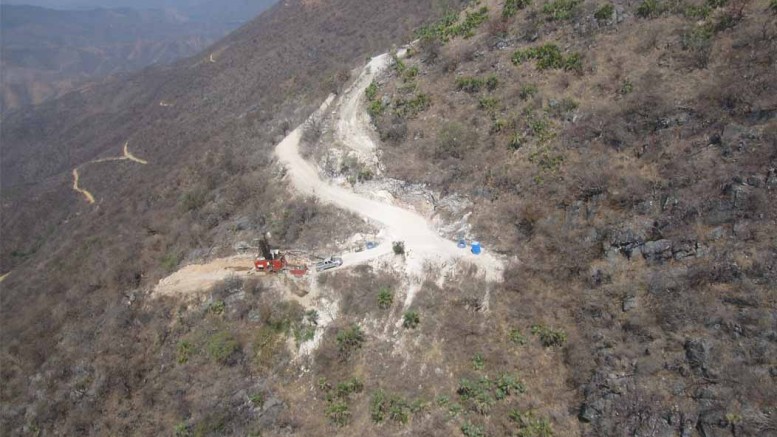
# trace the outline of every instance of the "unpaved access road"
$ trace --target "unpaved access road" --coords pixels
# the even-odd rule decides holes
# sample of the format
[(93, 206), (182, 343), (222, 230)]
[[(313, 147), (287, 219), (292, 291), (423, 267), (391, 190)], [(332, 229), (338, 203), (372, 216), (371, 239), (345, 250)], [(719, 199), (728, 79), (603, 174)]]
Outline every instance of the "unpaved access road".
[[(389, 258), (393, 256), (392, 241), (401, 241), (405, 243), (406, 256), (405, 260), (406, 272), (410, 278), (404, 306), (409, 306), (421, 285), (419, 281), (411, 280), (422, 278), (425, 265), (431, 263), (441, 274), (455, 269), (458, 260), (475, 264), (483, 276), (490, 281), (502, 281), (503, 262), (498, 258), (486, 252), (480, 255), (473, 255), (466, 249), (459, 249), (454, 242), (439, 236), (428, 219), (413, 211), (356, 194), (351, 189), (332, 184), (322, 179), (316, 167), (299, 154), (300, 139), (306, 123), (302, 123), (274, 148), (279, 162), (286, 167), (287, 174), (295, 189), (302, 194), (314, 196), (324, 203), (328, 203), (355, 213), (382, 228), (379, 238), (381, 243), (374, 249), (342, 254), (344, 264), (340, 269), (370, 262), (383, 257)], [(365, 67), (365, 71), (349, 89), (341, 95), (335, 106), (334, 120), (339, 141), (345, 142), (347, 147), (374, 156), (376, 144), (372, 138), (372, 129), (363, 104), (364, 90), (381, 70), (389, 65), (390, 58), (387, 54), (375, 58)], [(252, 256), (239, 255), (215, 260), (202, 264), (186, 266), (159, 282), (153, 291), (156, 296), (173, 295), (187, 295), (205, 290), (232, 275), (247, 276), (252, 268)], [(320, 120), (335, 100), (335, 96), (330, 96), (308, 120)], [(317, 297), (317, 293), (313, 292), (300, 301), (308, 308), (313, 308), (311, 302)], [(315, 288), (315, 279), (308, 286)]]
[[(468, 250), (458, 248), (455, 242), (443, 238), (436, 232), (428, 219), (413, 211), (385, 203), (357, 194), (348, 188), (332, 184), (322, 179), (316, 167), (301, 156), (299, 150), (304, 124), (293, 131), (276, 146), (276, 153), (280, 163), (284, 165), (294, 188), (303, 194), (315, 196), (321, 201), (347, 210), (367, 219), (383, 228), (386, 239), (379, 248), (359, 253), (361, 262), (387, 254), (392, 241), (404, 241), (406, 250), (408, 274), (420, 275), (426, 262), (439, 266), (462, 260), (475, 264), (488, 280), (501, 281), (503, 266), (501, 260), (488, 253), (473, 255)], [(364, 143), (373, 140), (364, 132), (372, 132), (363, 107), (356, 111), (352, 108), (360, 107), (361, 97), (372, 79), (367, 80), (360, 77), (352, 87), (339, 98), (335, 118), (338, 129), (338, 139), (354, 150), (368, 151), (373, 147)], [(371, 76), (377, 74), (377, 70), (388, 66), (387, 55), (380, 55), (366, 66)], [(331, 95), (310, 119), (316, 119), (327, 110), (334, 99)]]

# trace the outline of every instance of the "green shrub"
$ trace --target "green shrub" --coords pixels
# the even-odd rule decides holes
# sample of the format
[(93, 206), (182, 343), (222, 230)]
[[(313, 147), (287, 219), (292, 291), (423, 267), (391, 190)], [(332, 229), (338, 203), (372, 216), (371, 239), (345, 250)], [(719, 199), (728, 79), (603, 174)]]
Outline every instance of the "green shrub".
[(207, 194), (205, 190), (201, 189), (195, 189), (195, 190), (185, 193), (182, 197), (180, 201), (180, 206), (183, 211), (193, 211), (197, 210), (201, 208), (205, 205), (207, 199), (206, 198)]
[(566, 71), (572, 71), (580, 74), (583, 70), (581, 53), (574, 53), (564, 58), (563, 65), (563, 69)]
[(525, 345), (527, 341), (526, 337), (522, 334), (520, 330), (516, 328), (510, 330), (509, 337), (510, 341), (515, 344), (520, 345)]
[(523, 145), (524, 139), (523, 135), (519, 132), (515, 132), (511, 137), (509, 142), (508, 143), (508, 147), (509, 149), (514, 151), (520, 149)]
[(376, 98), (378, 89), (378, 84), (374, 81), (372, 81), (365, 91), (365, 94), (368, 100), (368, 101), (372, 102)]
[(476, 381), (471, 381), (465, 378), (461, 380), (457, 391), (461, 400), (467, 402), (470, 406), (471, 410), (483, 415), (488, 414), (496, 402), (492, 390), (492, 382), (485, 376)]
[(636, 15), (643, 18), (653, 18), (661, 13), (660, 6), (657, 0), (644, 0), (639, 6), (636, 11)]
[(531, 329), (532, 334), (538, 336), (542, 345), (545, 347), (561, 346), (567, 341), (567, 335), (561, 330), (557, 330), (541, 325), (533, 325)]
[(163, 256), (160, 262), (160, 266), (167, 272), (173, 272), (177, 267), (180, 261), (179, 255), (173, 252), (169, 252)]
[(704, 68), (707, 65), (712, 45), (712, 39), (715, 33), (715, 28), (712, 24), (708, 23), (701, 26), (694, 26), (692, 30), (683, 34), (681, 42), (684, 49), (690, 51), (695, 60), (695, 65), (700, 68)]
[(543, 45), (514, 52), (511, 59), (514, 64), (517, 65), (530, 59), (535, 60), (538, 69), (542, 70), (551, 69), (562, 69), (576, 71), (582, 71), (582, 59), (580, 53), (574, 53), (566, 57), (563, 56), (558, 46), (552, 43), (548, 43)]
[(252, 348), (255, 354), (254, 361), (257, 367), (261, 369), (271, 369), (275, 362), (277, 356), (285, 347), (284, 337), (279, 333), (269, 326), (262, 326), (256, 334), (252, 344)]
[(485, 432), (483, 427), (471, 423), (471, 422), (467, 421), (462, 425), (460, 429), (464, 436), (469, 437), (485, 437)]
[(538, 89), (536, 85), (532, 84), (526, 84), (521, 87), (519, 94), (519, 96), (522, 100), (526, 100), (536, 95), (538, 91)]
[(594, 16), (597, 20), (604, 21), (609, 20), (612, 18), (614, 11), (614, 6), (610, 3), (606, 3), (608, 4), (603, 5), (595, 12)]
[(404, 313), (403, 320), (403, 328), (414, 329), (420, 324), (420, 316), (418, 312), (413, 310), (411, 310)]
[(419, 70), (418, 66), (411, 66), (413, 67), (406, 68), (402, 75), (402, 79), (406, 82), (411, 80), (418, 76)]
[(240, 347), (238, 342), (230, 332), (226, 331), (219, 331), (208, 338), (206, 345), (206, 351), (211, 359), (221, 364), (225, 364), (234, 353), (238, 351)]
[(462, 23), (454, 29), (454, 33), (458, 36), (461, 36), (467, 38), (474, 36), (474, 30), (488, 19), (488, 8), (484, 6), (477, 11), (473, 12), (465, 11), (465, 17)]
[(418, 37), (423, 40), (429, 40), (438, 39), (443, 42), (447, 42), (452, 38), (459, 36), (466, 38), (474, 36), (474, 30), (488, 19), (488, 8), (484, 6), (476, 11), (466, 11), (464, 18), (461, 22), (457, 13), (453, 12), (447, 14), (439, 21), (433, 25), (421, 27), (416, 33)]
[(265, 400), (264, 394), (260, 393), (256, 393), (249, 396), (249, 400), (254, 407), (258, 408), (262, 408), (264, 404)]
[(179, 364), (186, 364), (191, 356), (195, 351), (194, 345), (188, 341), (184, 340), (180, 340), (177, 346), (176, 359)]
[(395, 104), (396, 107), (395, 114), (403, 118), (413, 117), (429, 107), (430, 103), (430, 99), (428, 95), (423, 93), (419, 93), (413, 98), (408, 100), (404, 99), (398, 100)]
[(490, 91), (494, 90), (498, 87), (499, 81), (495, 75), (490, 75), (485, 78), (481, 78), (469, 76), (463, 76), (456, 79), (456, 89), (470, 93), (474, 93), (478, 92), (482, 89), (485, 88)]
[(507, 374), (501, 374), (496, 380), (492, 381), (488, 377), (484, 376), (476, 381), (472, 381), (465, 378), (460, 381), (457, 393), (462, 401), (469, 405), (469, 409), (483, 415), (487, 414), (496, 403), (514, 394), (525, 393), (525, 386), (514, 376)]
[(354, 324), (349, 327), (338, 332), (336, 337), (336, 341), (340, 352), (343, 357), (347, 358), (356, 350), (362, 347), (364, 340), (364, 334), (359, 325)]
[(498, 78), (494, 75), (490, 75), (486, 78), (485, 83), (486, 89), (490, 91), (494, 91), (498, 86), (499, 82)]
[(220, 300), (216, 300), (209, 305), (208, 310), (211, 314), (220, 315), (221, 315), (225, 312), (226, 306), (224, 301)]
[(363, 384), (357, 377), (353, 377), (349, 379), (338, 384), (335, 388), (335, 393), (338, 398), (346, 398), (352, 394), (361, 392), (363, 389)]
[(525, 387), (515, 376), (505, 373), (499, 375), (497, 379), (494, 382), (494, 386), (495, 396), (497, 400), (502, 400), (514, 394), (525, 393)]
[(385, 288), (381, 288), (378, 294), (378, 305), (380, 309), (386, 309), (390, 308), (393, 303), (393, 293), (389, 289), (384, 287)]
[(403, 60), (399, 57), (397, 53), (395, 51), (391, 53), (392, 61), (393, 61), (392, 65), (395, 71), (401, 76), (403, 75), (407, 67)]
[(370, 401), (370, 412), (371, 418), (373, 422), (378, 423), (382, 422), (385, 418), (385, 405), (388, 398), (384, 390), (378, 388), (373, 394)]
[(619, 94), (625, 95), (630, 94), (633, 90), (633, 86), (632, 82), (628, 79), (625, 79), (621, 85), (620, 89), (619, 90)]
[(503, 18), (509, 18), (515, 16), (519, 10), (521, 10), (525, 8), (531, 4), (531, 0), (506, 0), (503, 9), (502, 14)]
[(383, 104), (380, 100), (373, 100), (368, 106), (368, 113), (373, 119), (383, 114), (385, 108)]
[(394, 254), (397, 255), (404, 255), (405, 253), (405, 245), (403, 241), (395, 241), (392, 246)]
[(479, 78), (467, 76), (463, 76), (456, 79), (456, 89), (462, 91), (473, 93), (478, 92), (485, 85), (485, 81)]
[(693, 5), (688, 5), (683, 11), (683, 15), (689, 18), (698, 19), (704, 19), (708, 18), (712, 10), (708, 5), (703, 5), (699, 6)]
[(374, 392), (370, 402), (370, 414), (373, 422), (380, 423), (387, 418), (397, 423), (404, 424), (408, 422), (410, 414), (420, 410), (420, 405), (418, 402), (411, 404), (399, 396), (387, 394), (384, 390), (379, 389)]
[(777, 0), (770, 0), (769, 7), (769, 8), (773, 13), (777, 14)]
[(351, 414), (350, 413), (347, 402), (343, 400), (339, 400), (331, 403), (326, 409), (325, 412), (330, 422), (335, 425), (341, 427), (347, 425), (350, 421)]
[(492, 133), (497, 133), (503, 131), (507, 126), (507, 122), (505, 119), (499, 118), (498, 119), (494, 117), (490, 131)]
[(478, 354), (475, 354), (472, 360), (472, 364), (473, 368), (474, 369), (479, 371), (484, 369), (485, 367), (485, 361), (483, 355), (480, 353), (476, 353)]
[(358, 171), (356, 178), (358, 182), (364, 182), (372, 180), (374, 176), (373, 172), (370, 169), (364, 168)]
[(174, 431), (174, 437), (189, 437), (191, 436), (191, 432), (189, 428), (185, 422), (180, 422), (175, 426)]
[(479, 107), (484, 110), (490, 113), (495, 112), (498, 106), (499, 102), (497, 98), (489, 96), (486, 96), (479, 99)]
[(553, 437), (553, 430), (547, 418), (537, 418), (531, 411), (523, 413), (518, 410), (512, 410), (509, 416), (511, 420), (517, 423), (519, 428), (517, 436), (520, 437)]
[(316, 326), (312, 325), (305, 323), (306, 324), (301, 324), (295, 327), (294, 331), (294, 335), (295, 341), (298, 346), (305, 342), (313, 340), (315, 338)]
[(552, 20), (566, 20), (571, 19), (581, 0), (552, 0), (544, 5), (542, 11)]

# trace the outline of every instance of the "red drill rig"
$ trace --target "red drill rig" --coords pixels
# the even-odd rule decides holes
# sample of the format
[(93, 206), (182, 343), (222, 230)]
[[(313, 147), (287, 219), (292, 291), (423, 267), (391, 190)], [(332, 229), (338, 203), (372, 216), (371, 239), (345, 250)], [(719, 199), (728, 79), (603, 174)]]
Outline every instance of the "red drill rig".
[(276, 273), (283, 271), (288, 271), (295, 276), (302, 276), (307, 273), (307, 266), (301, 265), (289, 265), (285, 255), (278, 250), (271, 249), (266, 236), (259, 240), (259, 247), (261, 255), (254, 262), (255, 268), (257, 272)]

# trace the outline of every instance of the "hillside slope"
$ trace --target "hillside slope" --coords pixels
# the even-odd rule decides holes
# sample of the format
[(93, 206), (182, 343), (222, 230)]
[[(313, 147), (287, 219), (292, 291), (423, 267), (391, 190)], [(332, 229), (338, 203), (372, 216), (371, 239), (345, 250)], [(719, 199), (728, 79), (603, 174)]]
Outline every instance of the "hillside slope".
[[(4, 118), (0, 141), (2, 149), (2, 308), (2, 428), (18, 434), (32, 429), (69, 434), (141, 433), (145, 435), (167, 433), (183, 417), (174, 409), (159, 415), (149, 414), (148, 394), (187, 409), (199, 418), (219, 399), (192, 396), (198, 406), (170, 398), (184, 384), (160, 373), (160, 384), (149, 384), (144, 372), (158, 372), (157, 358), (148, 355), (148, 340), (161, 334), (171, 310), (179, 307), (174, 301), (126, 306), (126, 296), (140, 297), (139, 291), (182, 264), (205, 256), (231, 253), (233, 244), (271, 230), (278, 244), (318, 247), (343, 236), (344, 231), (332, 224), (349, 223), (350, 218), (333, 208), (289, 196), (271, 167), (273, 142), (346, 81), (351, 69), (369, 54), (384, 51), (442, 10), (427, 3), (340, 1), (322, 3), (294, 1), (278, 5), (199, 56), (90, 87), (32, 109), (15, 112)], [(225, 374), (216, 366), (201, 376), (222, 374), (221, 391), (257, 376), (248, 368), (233, 368)], [(89, 363), (88, 380), (98, 385), (88, 396), (71, 397), (82, 379), (83, 360)], [(132, 154), (148, 162), (148, 166), (129, 161), (87, 162), (119, 155), (127, 141)], [(94, 205), (73, 189), (72, 169), (79, 168), (79, 184), (94, 194)], [(246, 429), (246, 424), (236, 419), (229, 429)], [(33, 376), (44, 385), (30, 387)]]
[[(282, 3), (200, 56), (86, 90), (3, 119), (2, 144), (2, 309), (2, 425), (12, 433), (357, 436), (409, 435), (462, 436), (769, 436), (777, 433), (777, 336), (777, 201), (777, 72), (777, 7), (764, 1), (625, 2), (490, 0), (462, 3), (302, 0)], [(357, 249), (358, 264), (299, 278), (250, 274), (236, 266), (235, 248), (269, 230), (275, 245), (302, 259)], [(478, 255), (453, 247), (458, 239), (481, 241), (488, 255), (475, 262), (434, 263), (433, 257), (471, 259)], [(168, 293), (165, 284), (190, 279), (190, 271), (218, 272), (218, 280)], [(414, 40), (405, 56), (391, 50), (388, 68), (372, 70), (377, 55)], [(505, 263), (502, 278), (485, 277), (486, 266), (493, 258)], [(73, 189), (72, 170), (79, 170), (78, 186), (94, 195), (94, 204)], [(308, 118), (325, 101), (335, 105)], [(363, 241), (384, 243), (370, 253)], [(366, 223), (336, 205), (370, 218)], [(434, 247), (418, 257), (429, 239)]]
[[(411, 59), (396, 62), (393, 73), (374, 82), (368, 107), (383, 141), (382, 159), (387, 177), (423, 184), (441, 194), (456, 193), (470, 196), (474, 230), (487, 244), (522, 261), (507, 270), (504, 293), (512, 293), (509, 312), (559, 328), (569, 334), (566, 346), (554, 359), (564, 362), (568, 387), (576, 392), (577, 402), (564, 414), (541, 401), (533, 407), (549, 413), (557, 425), (566, 414), (578, 416), (580, 429), (555, 426), (559, 435), (613, 436), (636, 435), (688, 436), (773, 435), (777, 432), (775, 405), (775, 331), (777, 276), (777, 69), (777, 5), (763, 1), (679, 2), (507, 1), (481, 1), (463, 17), (449, 17), (421, 31), (419, 49)], [(490, 435), (507, 435), (509, 428), (494, 426), (493, 415), (481, 422)], [(532, 369), (532, 374), (547, 378), (549, 370)]]

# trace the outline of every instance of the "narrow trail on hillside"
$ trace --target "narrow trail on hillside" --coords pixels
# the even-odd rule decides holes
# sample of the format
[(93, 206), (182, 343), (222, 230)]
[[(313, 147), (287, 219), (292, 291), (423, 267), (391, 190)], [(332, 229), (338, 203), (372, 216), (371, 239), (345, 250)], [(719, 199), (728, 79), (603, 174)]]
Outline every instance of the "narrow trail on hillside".
[[(476, 265), (488, 281), (501, 281), (503, 262), (489, 253), (474, 255), (467, 250), (458, 248), (455, 242), (445, 239), (437, 233), (428, 219), (413, 211), (385, 203), (357, 194), (349, 188), (336, 185), (322, 179), (316, 167), (301, 156), (299, 152), (300, 142), (305, 123), (293, 131), (276, 146), (276, 153), (280, 162), (285, 166), (294, 188), (302, 194), (314, 196), (324, 203), (328, 203), (350, 211), (380, 226), (386, 237), (379, 250), (361, 252), (357, 254), (361, 263), (390, 253), (392, 241), (404, 241), (406, 251), (406, 269), (410, 277), (421, 278), (425, 265), (430, 263), (441, 271), (459, 261), (465, 261)], [(335, 112), (338, 139), (354, 150), (373, 153), (375, 146), (370, 134), (372, 129), (360, 103), (365, 90), (374, 76), (389, 65), (390, 57), (385, 54), (372, 59), (365, 68), (369, 73), (358, 78), (355, 84), (340, 97)], [(331, 95), (312, 116), (309, 121), (318, 119), (329, 107), (334, 99)], [(349, 262), (348, 256), (344, 256), (344, 261)]]
[(83, 195), (88, 203), (92, 204), (95, 203), (95, 199), (93, 195), (88, 191), (79, 187), (79, 175), (78, 168), (74, 168), (72, 172), (73, 178), (73, 190)]
[(86, 201), (91, 204), (95, 204), (95, 198), (93, 194), (79, 185), (80, 177), (78, 169), (87, 165), (107, 162), (116, 161), (131, 161), (143, 165), (147, 165), (148, 161), (139, 158), (132, 154), (128, 149), (129, 142), (126, 142), (123, 147), (123, 154), (119, 157), (109, 157), (96, 159), (82, 164), (72, 170), (73, 182), (72, 189), (85, 197)]

